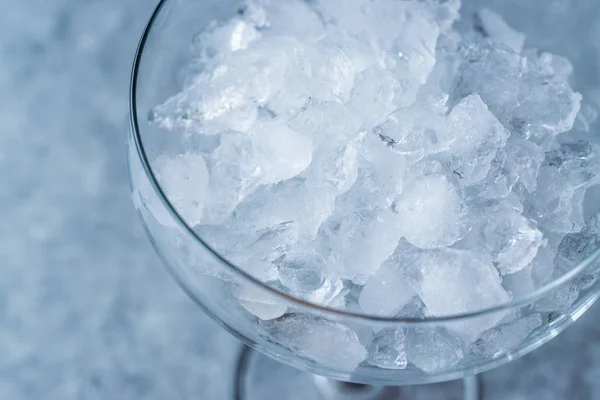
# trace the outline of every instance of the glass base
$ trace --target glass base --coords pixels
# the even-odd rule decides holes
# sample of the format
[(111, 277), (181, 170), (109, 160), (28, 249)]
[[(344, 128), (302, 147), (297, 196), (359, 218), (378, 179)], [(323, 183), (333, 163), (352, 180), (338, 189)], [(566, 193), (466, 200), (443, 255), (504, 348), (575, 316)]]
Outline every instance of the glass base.
[(454, 381), (436, 384), (396, 387), (380, 387), (339, 382), (297, 370), (277, 362), (245, 346), (240, 355), (233, 390), (235, 400), (263, 400), (267, 399), (290, 400), (429, 400), (480, 400), (479, 381), (477, 377), (466, 378), (461, 381)]

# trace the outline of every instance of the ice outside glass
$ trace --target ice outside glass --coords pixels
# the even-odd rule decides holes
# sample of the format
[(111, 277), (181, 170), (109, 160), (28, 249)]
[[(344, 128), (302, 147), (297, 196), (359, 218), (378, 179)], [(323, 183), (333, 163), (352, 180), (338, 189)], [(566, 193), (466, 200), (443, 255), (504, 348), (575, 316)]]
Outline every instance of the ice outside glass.
[[(477, 398), (475, 375), (507, 363), (542, 346), (579, 318), (596, 300), (600, 291), (600, 284), (596, 279), (599, 253), (597, 249), (579, 265), (530, 294), (512, 299), (509, 303), (469, 314), (421, 319), (380, 317), (329, 309), (290, 296), (255, 279), (211, 249), (177, 212), (159, 184), (151, 163), (165, 150), (177, 150), (178, 143), (171, 143), (167, 135), (147, 120), (148, 111), (181, 89), (183, 67), (188, 65), (193, 56), (190, 43), (211, 21), (228, 19), (239, 2), (232, 0), (162, 0), (154, 12), (143, 34), (135, 59), (130, 89), (129, 170), (134, 201), (154, 247), (180, 286), (200, 308), (251, 349), (293, 368), (279, 368), (247, 350), (241, 351), (239, 367), (232, 379), (232, 396), (242, 399), (281, 398), (311, 398), (318, 395), (331, 399), (403, 398), (400, 390), (379, 388), (426, 384), (466, 378), (465, 398)], [(448, 348), (443, 346), (447, 330), (489, 319), (499, 319), (517, 312), (523, 320), (529, 315), (541, 316), (541, 325), (536, 323), (532, 331), (498, 347), (487, 347), (481, 351), (461, 349), (460, 360), (424, 370), (410, 363), (403, 369), (384, 369), (364, 362), (354, 365), (355, 338), (371, 338), (379, 331), (403, 332), (406, 352), (419, 351), (422, 357), (437, 357)], [(594, 1), (568, 2), (553, 2), (534, 19), (535, 1), (465, 1), (465, 8), (490, 4), (509, 14), (504, 16), (517, 28), (526, 32), (536, 45), (569, 54), (576, 70), (581, 69), (588, 76), (574, 83), (576, 89), (586, 93), (586, 87), (598, 83), (598, 53), (585, 18), (594, 18)], [(252, 293), (265, 304), (288, 309), (278, 322), (260, 320), (245, 309), (234, 293), (242, 288)], [(572, 295), (575, 300), (566, 308), (540, 313), (535, 305), (553, 301), (553, 296)], [(430, 338), (429, 343), (440, 343), (440, 347), (423, 348), (418, 338)], [(294, 382), (282, 384), (287, 378)]]

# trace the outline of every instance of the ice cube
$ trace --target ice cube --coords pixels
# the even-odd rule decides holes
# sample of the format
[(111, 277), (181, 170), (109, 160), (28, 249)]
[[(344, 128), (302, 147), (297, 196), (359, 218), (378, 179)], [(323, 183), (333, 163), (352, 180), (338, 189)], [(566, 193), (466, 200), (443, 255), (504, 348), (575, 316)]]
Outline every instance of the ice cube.
[(450, 148), (455, 138), (451, 133), (444, 118), (428, 108), (419, 105), (415, 105), (410, 107), (398, 110), (391, 114), (385, 123), (374, 128), (373, 133), (377, 136), (391, 149), (399, 154), (410, 156), (417, 161), (425, 156), (442, 152)]
[(405, 369), (407, 365), (407, 361), (405, 349), (405, 339), (403, 329), (384, 329), (376, 334), (367, 350), (369, 355), (366, 361), (370, 364), (381, 368), (394, 370)]
[(431, 328), (410, 328), (405, 330), (405, 349), (408, 362), (428, 373), (434, 373), (446, 370), (456, 365), (463, 359), (464, 355), (462, 350), (458, 344), (456, 339), (452, 338), (448, 333), (442, 330)]
[[(595, 255), (600, 247), (600, 235), (598, 229), (598, 216), (594, 216), (588, 223), (586, 227), (579, 232), (568, 234), (561, 239), (554, 262), (555, 268), (551, 276), (552, 279), (558, 279), (579, 265), (590, 257)], [(540, 311), (566, 311), (577, 300), (580, 291), (585, 285), (581, 286), (582, 281), (577, 281), (567, 282), (536, 303), (535, 308)]]
[(359, 161), (359, 152), (365, 137), (364, 133), (355, 136), (342, 144), (338, 144), (335, 140), (328, 144), (324, 144), (317, 149), (313, 154), (313, 160), (310, 166), (302, 175), (306, 177), (307, 183), (309, 190), (326, 191), (335, 196), (339, 195), (349, 190), (355, 183), (358, 177)]
[(270, 321), (259, 321), (260, 326), (267, 336), (269, 341), (277, 343), (298, 355), (315, 362), (324, 367), (345, 371), (352, 371), (366, 358), (368, 354), (365, 348), (360, 342), (356, 333), (348, 327), (339, 323), (326, 320), (318, 317), (314, 317), (301, 314), (289, 314), (281, 318)]
[(559, 149), (548, 154), (550, 158), (548, 161), (550, 165), (558, 167), (559, 171), (565, 178), (573, 189), (588, 188), (596, 184), (600, 183), (600, 146), (589, 142), (581, 141), (562, 144)]
[(468, 195), (470, 201), (477, 201), (502, 198), (509, 196), (514, 187), (517, 183), (519, 179), (517, 171), (505, 150), (501, 148), (496, 154), (490, 165), (490, 170), (484, 180), (477, 184), (467, 189)]
[(540, 247), (536, 256), (530, 265), (515, 273), (503, 276), (503, 286), (512, 294), (514, 298), (527, 295), (538, 289), (550, 279), (554, 270), (554, 263), (555, 251), (547, 246)]
[(252, 143), (248, 137), (240, 133), (231, 132), (222, 135), (219, 147), (212, 154), (209, 161), (209, 168), (210, 178), (205, 203), (205, 209), (202, 222), (208, 224), (220, 223), (229, 217), (235, 208), (245, 197), (259, 186), (261, 173), (259, 165), (256, 159)]
[(495, 356), (501, 353), (513, 351), (517, 349), (529, 336), (534, 330), (542, 325), (542, 317), (538, 314), (532, 314), (499, 326), (484, 332), (479, 340), (475, 342), (472, 351), (478, 354), (483, 354), (489, 356)]
[(268, 18), (268, 22), (265, 27), (264, 32), (270, 36), (276, 36), (281, 35), (292, 36), (305, 42), (317, 41), (324, 33), (325, 29), (325, 25), (318, 15), (313, 9), (308, 2), (300, 0), (285, 1), (261, 0), (256, 0), (251, 3), (259, 4), (263, 9)]
[(456, 187), (444, 175), (431, 175), (416, 180), (408, 187), (404, 191), (394, 204), (394, 208), (399, 226), (403, 236), (412, 244), (421, 248), (432, 248), (452, 245), (464, 236), (468, 230), (468, 224), (466, 220), (466, 210)]
[(557, 261), (561, 266), (564, 272), (565, 271), (578, 265), (594, 254), (600, 247), (600, 232), (595, 222), (599, 216), (597, 216), (590, 221), (589, 225), (580, 232), (566, 235), (558, 248)]
[(562, 61), (567, 60), (547, 53), (538, 54), (530, 52), (525, 60), (521, 84), (520, 95), (512, 116), (513, 124), (516, 132), (528, 138), (532, 138), (543, 144), (546, 135), (555, 135), (571, 130), (580, 108), (582, 96), (572, 90), (563, 71), (573, 69), (562, 67), (557, 71), (557, 57)]
[(314, 137), (315, 142), (320, 143), (333, 143), (337, 144), (346, 143), (359, 132), (360, 126), (360, 120), (341, 103), (334, 101), (321, 101), (315, 100), (309, 102), (304, 107), (300, 108), (296, 114), (289, 119), (288, 126), (294, 130)]
[(341, 215), (346, 215), (359, 210), (366, 210), (371, 211), (380, 208), (389, 209), (395, 200), (397, 195), (402, 192), (403, 181), (406, 168), (406, 163), (404, 157), (390, 153), (386, 148), (381, 149), (387, 153), (378, 159), (374, 159), (375, 165), (369, 162), (365, 162), (358, 168), (356, 180), (354, 184), (349, 190), (338, 197), (335, 204), (336, 212)]
[(544, 154), (541, 148), (532, 142), (524, 139), (513, 137), (506, 143), (505, 151), (509, 158), (510, 162), (509, 168), (514, 169), (514, 173), (518, 176), (520, 181), (530, 193), (534, 192), (537, 186), (537, 182), (539, 170), (545, 158)]
[(407, 305), (416, 294), (402, 273), (402, 266), (399, 264), (400, 260), (392, 255), (368, 280), (360, 293), (359, 302), (361, 309), (366, 313), (372, 315), (389, 316), (387, 317), (395, 316), (403, 307)]
[(503, 277), (503, 287), (515, 298), (519, 297), (524, 296), (533, 292), (538, 288), (536, 285), (532, 276), (532, 269), (530, 265), (514, 273)]
[(300, 298), (320, 305), (327, 306), (331, 304), (343, 290), (344, 286), (341, 280), (332, 276), (324, 259), (311, 244), (299, 244), (292, 249), (275, 262), (278, 268), (280, 282), (293, 295)]
[(573, 188), (568, 180), (555, 166), (547, 165), (543, 165), (539, 172), (537, 189), (533, 195), (529, 198), (530, 202), (529, 207), (535, 217), (543, 228), (552, 232), (564, 233), (568, 233), (580, 231), (584, 225), (582, 205), (583, 199), (580, 192)]
[(340, 278), (351, 280), (359, 284), (365, 284), (368, 278), (393, 252), (401, 236), (396, 221), (395, 215), (389, 210), (382, 210), (378, 209), (373, 211), (364, 210), (354, 212), (348, 215), (339, 216), (335, 215), (325, 222), (319, 232), (320, 240), (330, 249), (332, 256), (332, 263), (338, 268)]
[(462, 100), (450, 113), (448, 119), (452, 131), (456, 139), (448, 152), (451, 166), (454, 172), (459, 178), (461, 183), (466, 186), (476, 183), (484, 179), (490, 171), (492, 162), (496, 156), (498, 149), (504, 146), (510, 134), (489, 110), (478, 95), (470, 95)]
[(392, 73), (384, 69), (377, 67), (371, 67), (357, 75), (348, 105), (349, 111), (361, 121), (364, 129), (371, 129), (376, 126), (385, 122), (388, 115), (398, 108), (412, 104), (413, 100), (406, 103), (399, 99), (402, 94), (399, 93), (402, 89), (400, 84)]
[(250, 22), (235, 18), (223, 25), (217, 26), (213, 29), (202, 33), (196, 41), (199, 45), (199, 51), (201, 52), (203, 61), (207, 62), (215, 56), (220, 57), (224, 54), (246, 49), (251, 43), (261, 38), (261, 33), (257, 30), (255, 25)]
[(522, 62), (522, 57), (510, 49), (497, 46), (487, 42), (476, 41), (463, 43), (464, 59), (460, 66), (455, 80), (454, 89), (451, 95), (455, 102), (471, 94), (478, 94), (491, 111), (505, 126), (509, 127), (515, 108), (518, 103), (521, 88)]
[(486, 211), (486, 217), (481, 235), (481, 249), (491, 256), (501, 274), (505, 275), (515, 273), (528, 266), (535, 258), (540, 247), (544, 244), (543, 235), (537, 228), (535, 223), (512, 209), (503, 207)]
[(189, 226), (194, 226), (202, 220), (209, 181), (209, 175), (203, 155), (189, 152), (172, 157), (164, 155), (159, 157), (154, 164), (157, 178), (168, 199), (178, 213), (179, 213)]
[(267, 292), (265, 289), (249, 285), (235, 286), (232, 290), (233, 295), (237, 298), (241, 306), (249, 312), (261, 320), (270, 320), (278, 318), (285, 314), (288, 308), (284, 301), (275, 297), (273, 294)]
[(259, 106), (265, 106), (284, 84), (288, 67), (297, 48), (301, 46), (297, 41), (289, 37), (264, 37), (243, 50), (222, 54), (218, 61), (206, 67), (204, 71), (192, 80), (181, 93), (171, 98), (154, 110), (153, 117), (154, 122), (166, 129), (178, 128), (190, 133), (212, 135), (229, 130), (247, 132), (254, 124), (257, 118)]
[(505, 45), (517, 53), (521, 53), (525, 43), (525, 35), (518, 32), (508, 25), (500, 15), (488, 8), (482, 8), (476, 15), (476, 21), (477, 27), (485, 37), (488, 37), (495, 42)]
[(309, 188), (306, 178), (297, 177), (275, 184), (262, 186), (243, 200), (233, 212), (233, 218), (235, 225), (250, 230), (260, 229), (289, 221), (297, 221), (300, 237), (309, 240), (314, 238), (321, 224), (332, 214), (335, 198), (333, 193), (317, 188)]
[[(502, 286), (500, 277), (490, 258), (472, 251), (445, 249), (424, 251), (409, 256), (416, 261), (411, 267), (416, 269), (406, 274), (410, 284), (417, 292), (429, 311), (434, 316), (446, 316), (471, 312), (503, 304), (509, 301), (511, 297)], [(468, 342), (475, 340), (482, 332), (494, 326), (503, 318), (504, 314), (500, 312), (453, 323), (447, 326), (453, 332)]]
[(294, 177), (307, 168), (311, 161), (313, 149), (312, 138), (307, 135), (291, 130), (282, 120), (273, 120), (263, 121), (251, 128), (251, 137), (253, 146), (261, 173), (261, 183), (267, 184), (280, 182)]
[(210, 246), (230, 261), (259, 280), (266, 282), (278, 279), (277, 269), (273, 262), (287, 252), (298, 240), (298, 230), (296, 222), (288, 222), (258, 230), (234, 230), (227, 226), (221, 225), (200, 225), (196, 230), (201, 238)]
[(362, 71), (373, 62), (373, 53), (366, 44), (342, 31), (330, 27), (325, 35), (319, 42), (307, 55), (311, 67), (305, 74), (307, 86), (314, 100), (347, 102), (353, 87), (356, 75)]
[(574, 283), (566, 283), (555, 290), (535, 303), (534, 308), (535, 310), (543, 312), (566, 312), (575, 302), (579, 296), (580, 288)]
[(460, 49), (462, 44), (463, 38), (458, 32), (452, 30), (439, 37), (436, 50), (436, 62), (425, 84), (421, 86), (417, 98), (417, 102), (422, 103), (428, 103), (442, 105), (444, 109), (443, 114), (447, 114), (446, 106), (453, 88), (453, 83), (458, 73), (462, 61)]
[(162, 105), (155, 107), (150, 114), (152, 122), (165, 129), (172, 130), (178, 129), (190, 134), (216, 135), (224, 131), (233, 130), (246, 132), (255, 121), (258, 113), (257, 106), (248, 97), (248, 87), (220, 81), (230, 79), (230, 75), (235, 74), (228, 65), (224, 65), (211, 72), (205, 72), (195, 78), (189, 86), (181, 93), (169, 99)]

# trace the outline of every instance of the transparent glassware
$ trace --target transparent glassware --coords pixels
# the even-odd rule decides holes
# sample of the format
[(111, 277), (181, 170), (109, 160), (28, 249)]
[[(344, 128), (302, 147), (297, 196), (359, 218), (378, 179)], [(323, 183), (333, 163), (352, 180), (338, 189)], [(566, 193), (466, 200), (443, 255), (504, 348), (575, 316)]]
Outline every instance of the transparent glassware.
[[(161, 0), (153, 14), (142, 37), (134, 62), (130, 93), (130, 127), (128, 139), (129, 170), (134, 202), (154, 247), (179, 285), (201, 309), (250, 348), (298, 371), (307, 372), (321, 378), (304, 378), (314, 386), (315, 392), (328, 399), (360, 399), (397, 398), (394, 390), (381, 388), (435, 383), (471, 377), (504, 364), (538, 348), (569, 326), (591, 306), (600, 293), (600, 284), (597, 280), (599, 250), (594, 251), (584, 262), (527, 296), (515, 298), (506, 304), (472, 313), (438, 318), (388, 318), (329, 309), (288, 295), (257, 280), (210, 248), (182, 218), (164, 193), (153, 170), (152, 161), (165, 151), (176, 151), (180, 144), (171, 142), (165, 133), (149, 122), (148, 112), (167, 97), (180, 91), (184, 81), (183, 68), (193, 61), (192, 41), (211, 21), (229, 18), (239, 2), (232, 0)], [(489, 320), (510, 321), (516, 319), (537, 321), (523, 335), (509, 342), (495, 343), (493, 337), (489, 342), (466, 345), (455, 342), (450, 332)], [(262, 398), (256, 380), (271, 376), (275, 379), (295, 379), (298, 386), (300, 374), (276, 374), (278, 369), (272, 362), (242, 351), (234, 392), (236, 398)], [(440, 360), (433, 369), (430, 362), (425, 370), (410, 362), (403, 368), (388, 369), (369, 364), (377, 334), (386, 331), (387, 337), (402, 336), (401, 352), (419, 351), (419, 357)], [(521, 16), (536, 1), (522, 2), (511, 1), (516, 16), (511, 22), (543, 45), (552, 48), (561, 38), (550, 16), (532, 21)], [(275, 320), (261, 320), (246, 310), (253, 301), (278, 310), (285, 315)], [(571, 296), (573, 300), (569, 306), (554, 310), (548, 307), (557, 296)], [(567, 19), (561, 29), (575, 36), (585, 25)], [(577, 15), (585, 16), (585, 7), (593, 7), (593, 2), (564, 3), (577, 9)], [(465, 398), (475, 398), (476, 385), (472, 379), (465, 383)], [(502, 3), (498, 1), (466, 1), (465, 8)], [(589, 68), (584, 57), (571, 54), (575, 67)], [(580, 35), (582, 48), (589, 45), (590, 37)], [(566, 8), (546, 12), (559, 14), (570, 10)], [(264, 368), (272, 368), (273, 374), (264, 374)]]

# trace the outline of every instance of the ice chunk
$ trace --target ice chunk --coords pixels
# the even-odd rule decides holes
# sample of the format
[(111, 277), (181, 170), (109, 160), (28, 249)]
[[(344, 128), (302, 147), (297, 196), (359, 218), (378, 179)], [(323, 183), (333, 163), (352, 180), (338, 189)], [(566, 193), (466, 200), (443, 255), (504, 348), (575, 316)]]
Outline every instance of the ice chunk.
[(500, 353), (514, 351), (525, 341), (534, 330), (542, 325), (542, 320), (540, 314), (532, 314), (501, 325), (485, 332), (478, 341), (474, 343), (473, 350), (476, 353), (490, 356), (494, 356)]
[(462, 184), (468, 186), (483, 180), (490, 171), (492, 162), (496, 156), (498, 149), (504, 146), (510, 134), (489, 110), (478, 95), (470, 95), (461, 101), (450, 113), (448, 119), (452, 131), (456, 139), (449, 150), (450, 165), (453, 169), (454, 174), (458, 176)]
[(568, 180), (555, 166), (549, 165), (544, 165), (540, 170), (538, 178), (537, 190), (534, 195), (529, 198), (530, 204), (527, 206), (543, 228), (553, 232), (566, 233), (576, 232), (582, 229), (584, 224), (582, 207), (583, 199), (581, 192), (572, 187)]
[(385, 369), (405, 369), (407, 365), (407, 361), (405, 349), (405, 337), (402, 329), (384, 329), (376, 334), (367, 350), (369, 355), (366, 361), (370, 364)]
[(466, 211), (456, 187), (443, 175), (431, 175), (415, 180), (402, 194), (394, 204), (394, 209), (397, 214), (397, 219), (403, 236), (412, 244), (421, 248), (432, 248), (452, 245), (466, 234), (468, 227), (466, 220)]
[(476, 28), (485, 36), (496, 42), (501, 43), (505, 45), (517, 53), (521, 53), (525, 43), (525, 35), (516, 31), (506, 23), (502, 17), (490, 9), (488, 8), (482, 8), (476, 15)]
[(155, 123), (162, 128), (170, 130), (179, 129), (190, 134), (214, 135), (227, 130), (234, 130), (244, 132), (255, 122), (258, 112), (256, 104), (248, 99), (248, 87), (218, 82), (228, 78), (232, 73), (229, 66), (224, 65), (213, 72), (205, 72), (194, 79), (190, 85), (181, 93), (169, 99), (163, 104), (151, 111), (150, 115), (151, 121)]
[[(573, 127), (575, 119), (579, 111), (582, 96), (572, 90), (567, 80), (568, 76), (572, 68), (566, 59), (547, 53), (530, 53), (525, 60), (519, 99), (512, 118), (514, 128), (516, 132), (528, 138), (531, 137), (539, 141), (543, 142), (545, 135), (554, 135), (569, 131)], [(567, 63), (569, 67), (565, 67), (563, 61)]]
[(232, 293), (238, 300), (242, 307), (255, 316), (262, 320), (270, 320), (278, 318), (285, 314), (288, 308), (284, 301), (261, 288), (248, 285), (237, 286), (232, 289)]
[(544, 145), (549, 139), (547, 135), (551, 136), (571, 130), (580, 107), (581, 95), (573, 91), (569, 85), (567, 79), (571, 69), (566, 59), (546, 53), (539, 54), (531, 50), (522, 56), (507, 48), (496, 47), (486, 42), (474, 42), (465, 48), (465, 59), (460, 68), (456, 82), (453, 97), (459, 99), (473, 93), (478, 93), (490, 109), (511, 132), (525, 138), (531, 138)]
[(233, 212), (233, 219), (236, 225), (249, 230), (259, 229), (290, 221), (297, 221), (300, 237), (309, 239), (314, 238), (321, 223), (327, 219), (333, 211), (334, 197), (329, 193), (317, 190), (309, 190), (305, 178), (297, 177), (277, 184), (261, 186), (253, 193), (245, 198)]
[(320, 13), (327, 22), (355, 36), (369, 41), (384, 51), (389, 50), (395, 40), (407, 36), (403, 43), (403, 51), (419, 61), (429, 54), (433, 56), (440, 24), (445, 30), (457, 15), (457, 2), (453, 1), (446, 4), (439, 4), (439, 2), (395, 1), (386, 0), (378, 1), (375, 7), (367, 0), (352, 0), (345, 2), (343, 13), (340, 12), (339, 3), (334, 0), (320, 0), (315, 4)]
[(260, 326), (270, 341), (280, 344), (295, 353), (328, 368), (345, 371), (352, 371), (366, 358), (368, 354), (365, 348), (360, 342), (356, 333), (346, 326), (339, 323), (328, 321), (321, 318), (298, 314), (289, 314), (279, 319), (270, 321), (259, 321)]
[(518, 176), (526, 189), (531, 193), (536, 190), (539, 170), (545, 157), (542, 149), (531, 141), (513, 137), (506, 143), (505, 151), (508, 156), (510, 161), (509, 168), (514, 169), (514, 174)]
[(406, 168), (406, 163), (404, 157), (390, 153), (386, 148), (380, 149), (387, 154), (381, 154), (381, 157), (374, 159), (375, 165), (369, 162), (365, 162), (358, 168), (356, 181), (352, 187), (345, 193), (339, 196), (336, 201), (336, 212), (341, 215), (346, 215), (359, 210), (366, 210), (371, 211), (380, 208), (389, 209), (395, 200), (397, 195), (402, 192), (403, 181)]
[(381, 139), (391, 149), (399, 154), (406, 155), (418, 160), (428, 155), (436, 154), (449, 149), (453, 143), (454, 139), (444, 118), (428, 108), (419, 105), (415, 105), (404, 109), (399, 110), (391, 114), (386, 122), (374, 128), (373, 133)]
[(208, 224), (220, 223), (229, 217), (235, 208), (241, 200), (259, 186), (261, 170), (255, 157), (251, 140), (243, 134), (232, 132), (222, 135), (219, 147), (212, 154), (209, 161), (209, 171), (210, 175), (205, 204), (205, 209), (202, 222)]
[[(481, 254), (471, 251), (444, 249), (422, 251), (414, 254), (414, 250), (407, 248), (404, 257), (410, 257), (409, 260), (415, 260), (414, 265), (415, 271), (406, 273), (410, 283), (417, 292), (429, 311), (434, 316), (445, 316), (466, 313), (504, 304), (510, 300), (510, 296), (502, 286), (500, 276), (489, 258)], [(474, 341), (480, 333), (492, 327), (505, 316), (501, 312), (487, 315), (447, 325), (449, 329), (467, 341)]]
[(559, 171), (565, 178), (573, 189), (587, 188), (600, 182), (600, 146), (589, 142), (581, 141), (570, 143), (564, 143), (556, 150), (548, 154), (548, 165), (558, 167)]
[(554, 263), (555, 251), (547, 246), (540, 247), (536, 256), (530, 265), (515, 273), (503, 276), (503, 286), (512, 294), (514, 298), (524, 296), (533, 292), (538, 289), (550, 279), (554, 271)]
[(463, 351), (457, 343), (457, 340), (453, 338), (445, 331), (432, 328), (411, 328), (406, 330), (405, 335), (405, 349), (408, 362), (428, 373), (433, 373), (443, 371), (448, 369), (460, 362), (464, 356)]
[(401, 236), (397, 224), (395, 215), (389, 210), (378, 210), (371, 211), (365, 210), (341, 216), (333, 216), (323, 224), (319, 233), (321, 241), (330, 249), (332, 256), (332, 263), (338, 268), (341, 278), (351, 280), (359, 284), (365, 284), (368, 278), (393, 252)]
[(527, 294), (532, 293), (538, 288), (532, 276), (532, 269), (530, 265), (512, 274), (503, 277), (503, 286), (514, 298), (527, 295)]
[(183, 92), (173, 97), (154, 110), (153, 118), (156, 123), (167, 129), (179, 128), (193, 134), (216, 134), (228, 130), (245, 132), (255, 123), (258, 113), (258, 106), (265, 105), (269, 100), (283, 85), (291, 53), (298, 44), (291, 39), (263, 38), (255, 43), (249, 48), (224, 55), (214, 67), (207, 69), (190, 82)]
[[(551, 277), (553, 279), (559, 278), (592, 256), (594, 256), (600, 247), (600, 236), (598, 222), (599, 218), (595, 215), (588, 223), (586, 227), (579, 232), (568, 234), (563, 238), (558, 247), (557, 255), (555, 261), (555, 269)], [(564, 311), (570, 307), (576, 300), (580, 291), (580, 282), (574, 281), (565, 284), (561, 286), (556, 290), (536, 303), (536, 309), (542, 311)]]
[(416, 294), (402, 273), (402, 266), (398, 264), (400, 260), (392, 255), (369, 279), (364, 286), (360, 294), (359, 301), (361, 309), (366, 313), (371, 315), (390, 316), (396, 315)]
[(196, 229), (200, 237), (209, 245), (234, 264), (242, 268), (256, 278), (265, 282), (277, 280), (278, 276), (276, 267), (273, 262), (287, 252), (298, 240), (298, 230), (296, 222), (287, 222), (256, 231), (252, 230), (235, 230), (223, 225), (201, 225)]
[(510, 49), (496, 46), (486, 42), (463, 43), (464, 59), (459, 68), (455, 81), (455, 88), (452, 97), (455, 101), (472, 94), (478, 94), (491, 111), (505, 126), (509, 127), (514, 108), (518, 104), (521, 82), (522, 57)]
[(534, 260), (540, 247), (544, 244), (543, 235), (536, 227), (535, 223), (511, 209), (503, 207), (499, 207), (495, 209), (487, 211), (481, 235), (481, 249), (491, 256), (501, 274), (505, 275), (514, 273), (526, 267)]
[(202, 219), (207, 191), (209, 183), (209, 175), (204, 158), (202, 154), (189, 153), (185, 153), (173, 157), (167, 156), (162, 156), (158, 158), (154, 164), (157, 178), (161, 185), (168, 199), (176, 210), (190, 227), (199, 223)]
[(271, 36), (276, 36), (281, 35), (292, 36), (303, 41), (317, 41), (324, 33), (325, 27), (323, 22), (318, 15), (306, 1), (296, 0), (291, 1), (253, 0), (250, 3), (254, 9), (260, 8), (267, 19), (265, 22), (259, 20), (265, 33)]
[(307, 180), (307, 184), (311, 190), (324, 190), (336, 196), (349, 190), (355, 183), (358, 176), (359, 161), (358, 154), (365, 136), (364, 133), (360, 133), (342, 144), (338, 144), (334, 141), (328, 144), (324, 144), (313, 153), (313, 160), (310, 166), (303, 174)]
[(275, 183), (292, 178), (304, 170), (310, 163), (312, 158), (313, 146), (311, 137), (307, 135), (291, 130), (282, 120), (270, 120), (261, 122), (251, 129), (251, 136), (254, 150), (256, 154), (261, 175), (261, 183), (266, 184)]
[(361, 121), (364, 129), (370, 129), (384, 122), (389, 114), (400, 107), (409, 105), (415, 101), (402, 101), (400, 92), (402, 89), (394, 74), (384, 69), (373, 67), (364, 71), (357, 75), (348, 105), (349, 111)]
[(329, 29), (323, 39), (319, 41), (319, 45), (313, 49), (307, 56), (310, 61), (311, 68), (306, 74), (306, 84), (314, 100), (347, 102), (353, 87), (356, 75), (362, 71), (373, 62), (373, 54), (365, 43), (341, 31), (334, 29)]
[(279, 275), (279, 279), (282, 285), (289, 290), (291, 294), (302, 299), (325, 306), (330, 305), (342, 291), (344, 287), (343, 282), (339, 279), (332, 277), (329, 272), (325, 261), (321, 255), (315, 250), (311, 244), (299, 244), (292, 249), (275, 262), (278, 268)]
[(477, 184), (467, 189), (468, 196), (471, 200), (475, 199), (477, 201), (502, 198), (507, 198), (519, 180), (519, 176), (515, 167), (504, 149), (499, 149), (490, 165), (490, 170), (484, 180)]
[(346, 142), (360, 131), (360, 120), (341, 103), (334, 101), (322, 101), (314, 100), (305, 105), (293, 116), (288, 120), (288, 126), (295, 131), (303, 133), (307, 135), (315, 135), (314, 142), (321, 143), (326, 142), (326, 144), (332, 143), (339, 144)]
[(534, 308), (535, 310), (543, 312), (564, 312), (568, 310), (578, 298), (580, 290), (578, 286), (574, 283), (568, 283), (563, 285), (535, 303)]
[(559, 245), (557, 257), (557, 261), (563, 270), (567, 270), (578, 265), (600, 249), (600, 232), (598, 228), (597, 222), (600, 218), (600, 216), (596, 216), (589, 222), (588, 226), (580, 232), (566, 235)]
[(207, 62), (216, 56), (221, 58), (223, 54), (246, 49), (251, 43), (261, 38), (261, 34), (252, 23), (238, 18), (235, 18), (221, 26), (217, 26), (212, 30), (204, 32), (195, 40), (199, 44), (202, 60)]

